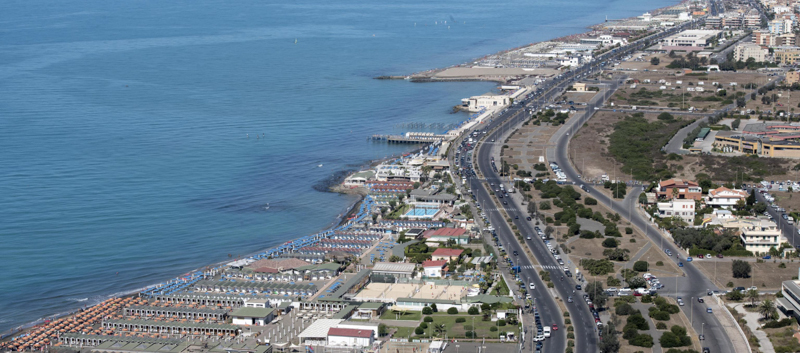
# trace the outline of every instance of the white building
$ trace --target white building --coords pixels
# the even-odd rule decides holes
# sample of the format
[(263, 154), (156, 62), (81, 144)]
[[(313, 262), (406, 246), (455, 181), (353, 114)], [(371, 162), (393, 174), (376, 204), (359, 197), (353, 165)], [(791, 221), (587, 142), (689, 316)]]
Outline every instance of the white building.
[(327, 337), (327, 346), (334, 346), (359, 347), (370, 347), (374, 341), (375, 336), (373, 330), (369, 329), (332, 328), (330, 328)]
[(746, 224), (740, 228), (741, 234), (741, 239), (746, 250), (756, 253), (767, 253), (771, 247), (779, 248), (780, 244), (787, 241), (783, 236), (780, 230), (774, 222), (766, 219), (757, 219), (750, 221), (745, 221)]
[(379, 181), (406, 181), (417, 182), (419, 181), (422, 173), (420, 167), (416, 167), (400, 165), (381, 164), (376, 169), (375, 179)]
[(698, 48), (702, 49), (710, 44), (711, 39), (718, 37), (721, 31), (716, 30), (686, 30), (676, 34), (662, 39), (661, 44), (662, 49), (666, 49), (675, 48), (679, 49), (684, 48), (689, 49), (694, 48)]
[(667, 202), (661, 202), (657, 203), (658, 212), (661, 218), (668, 218), (675, 217), (679, 218), (691, 226), (694, 222), (695, 212), (695, 201), (691, 199), (674, 199)]
[(250, 307), (241, 307), (231, 313), (232, 321), (233, 325), (254, 325), (263, 326), (272, 321), (274, 317), (274, 309), (270, 308)]
[(713, 207), (717, 207), (728, 208), (736, 205), (738, 201), (746, 199), (748, 195), (746, 191), (734, 189), (729, 189), (725, 187), (721, 187), (713, 190), (710, 190), (706, 200), (706, 204)]
[(491, 93), (487, 93), (479, 96), (474, 96), (461, 101), (466, 104), (467, 108), (470, 112), (476, 112), (480, 111), (484, 109), (489, 109), (502, 108), (510, 104), (510, 97), (507, 95), (500, 95)]
[(441, 260), (435, 261), (431, 260), (427, 260), (422, 263), (424, 274), (424, 276), (429, 277), (434, 277), (439, 278), (443, 277), (444, 273), (444, 269), (447, 265), (448, 262), (445, 260)]
[(747, 61), (748, 58), (754, 58), (756, 62), (762, 62), (766, 61), (766, 57), (768, 53), (768, 49), (763, 49), (761, 46), (753, 44), (740, 44), (735, 46), (734, 51), (734, 59), (737, 61)]

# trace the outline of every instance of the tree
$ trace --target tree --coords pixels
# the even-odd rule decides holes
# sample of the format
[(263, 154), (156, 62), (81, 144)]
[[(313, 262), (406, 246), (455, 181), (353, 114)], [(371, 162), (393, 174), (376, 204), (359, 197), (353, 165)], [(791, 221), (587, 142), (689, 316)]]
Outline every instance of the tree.
[(552, 226), (547, 226), (544, 231), (546, 237), (549, 238), (550, 238), (552, 234), (555, 230)]
[(468, 309), (468, 314), (471, 315), (478, 315), (479, 313), (479, 309), (477, 307), (473, 306)]
[(652, 57), (650, 61), (651, 65), (659, 65), (660, 63), (660, 59), (657, 57)]
[(646, 286), (646, 281), (641, 277), (633, 277), (628, 280), (628, 284), (630, 288), (645, 288)]
[(584, 203), (587, 205), (597, 205), (597, 200), (593, 198), (589, 197), (587, 197), (586, 199), (585, 197)]
[(732, 270), (734, 278), (749, 278), (750, 276), (751, 268), (750, 264), (744, 261), (740, 260), (732, 260)]
[(633, 268), (635, 271), (644, 272), (648, 271), (649, 265), (647, 261), (636, 261), (633, 266)]
[(423, 307), (422, 312), (423, 315), (429, 315), (433, 314), (433, 311), (430, 307), (426, 306), (427, 307)]
[(433, 303), (430, 305), (430, 309), (431, 308), (433, 312), (438, 312), (438, 309), (435, 303)]
[(740, 126), (741, 120), (742, 119), (737, 118), (731, 123), (731, 127), (735, 130)]
[(618, 245), (616, 240), (612, 238), (607, 238), (602, 242), (602, 246), (608, 248), (616, 248)]
[(388, 327), (384, 324), (379, 324), (378, 329), (379, 336), (385, 336), (387, 333), (388, 335)]
[(585, 286), (584, 291), (586, 292), (590, 299), (596, 307), (604, 307), (606, 303), (608, 298), (607, 294), (604, 289), (602, 283), (598, 281), (594, 281), (589, 283)]
[(430, 316), (426, 316), (423, 318), (423, 322), (428, 323), (430, 323), (434, 321), (432, 317)]
[(618, 353), (620, 349), (620, 345), (615, 326), (613, 322), (609, 321), (603, 329), (603, 339), (598, 343), (598, 347), (601, 353)]
[(424, 329), (421, 327), (416, 327), (414, 331), (416, 335), (423, 335), (424, 333)]
[(764, 319), (773, 320), (777, 317), (777, 313), (775, 304), (771, 299), (766, 299), (760, 304), (758, 310)]
[(755, 306), (759, 298), (759, 294), (757, 290), (755, 289), (749, 289), (746, 293), (747, 298), (750, 300), (751, 306)]
[(549, 201), (541, 201), (539, 205), (539, 209), (542, 210), (547, 210), (551, 209), (551, 206)]
[(448, 307), (447, 313), (451, 315), (458, 314), (458, 309), (457, 309), (454, 307), (450, 307), (449, 309)]
[(399, 256), (393, 255), (389, 258), (389, 262), (400, 262), (402, 260)]

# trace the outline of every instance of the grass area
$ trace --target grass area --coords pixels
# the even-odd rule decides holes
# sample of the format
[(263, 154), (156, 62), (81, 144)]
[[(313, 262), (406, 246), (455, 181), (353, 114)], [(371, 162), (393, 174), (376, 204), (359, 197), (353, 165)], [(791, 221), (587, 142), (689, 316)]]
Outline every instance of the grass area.
[[(419, 321), (423, 318), (421, 312), (408, 311), (402, 312), (395, 312), (391, 310), (387, 310), (381, 315), (380, 319), (385, 320), (397, 320), (395, 319), (404, 320)], [(396, 313), (401, 315), (396, 315)]]
[[(429, 325), (429, 327), (426, 331), (425, 336), (429, 336), (431, 332), (436, 332), (431, 328), (437, 325), (445, 324), (444, 332), (446, 332), (448, 337), (459, 338), (465, 337), (466, 330), (465, 326), (472, 326), (474, 321), (474, 330), (478, 338), (498, 338), (501, 332), (512, 332), (519, 338), (519, 327), (516, 325), (499, 326), (497, 331), (492, 332), (491, 327), (497, 326), (497, 322), (487, 321), (482, 321), (482, 315), (449, 315), (445, 313), (437, 313), (433, 316), (433, 325)], [(467, 320), (463, 323), (456, 323), (456, 318), (462, 317)]]
[(411, 205), (404, 204), (404, 205), (391, 213), (386, 217), (389, 219), (399, 219), (406, 214), (406, 213), (411, 207)]
[(389, 329), (396, 329), (397, 331), (393, 334), (393, 338), (410, 338), (413, 333), (414, 329), (415, 328), (407, 327), (397, 327), (389, 326)]
[(670, 178), (673, 173), (665, 162), (666, 157), (660, 150), (678, 130), (692, 122), (691, 120), (674, 119), (670, 114), (669, 119), (663, 119), (653, 122), (649, 122), (642, 113), (635, 113), (614, 125), (614, 131), (609, 137), (609, 152), (615, 159), (623, 164), (623, 170), (632, 172), (633, 177), (638, 180), (649, 181)]
[(494, 287), (490, 293), (492, 295), (508, 295), (509, 293), (509, 289), (505, 281), (503, 276), (500, 276), (500, 279), (498, 284)]
[(800, 343), (792, 336), (797, 328), (797, 325), (792, 325), (792, 327), (777, 328), (771, 329), (762, 329), (768, 336), (774, 347), (776, 352), (796, 352), (800, 351)]

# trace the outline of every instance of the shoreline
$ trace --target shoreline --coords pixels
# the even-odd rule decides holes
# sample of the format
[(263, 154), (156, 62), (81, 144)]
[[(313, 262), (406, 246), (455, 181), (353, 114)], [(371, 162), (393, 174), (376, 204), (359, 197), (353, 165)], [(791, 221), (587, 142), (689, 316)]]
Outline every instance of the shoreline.
[[(341, 187), (343, 180), (359, 170), (349, 170), (345, 169), (336, 172), (333, 177), (323, 180), (312, 186), (316, 191), (353, 195), (358, 195), (357, 199), (345, 207), (346, 211), (332, 221), (331, 225), (314, 234), (330, 231), (347, 223), (349, 216), (357, 212), (367, 194), (363, 188), (345, 189)], [(414, 73), (407, 76), (380, 76), (373, 79), (405, 79), (411, 82), (468, 82), (472, 81), (495, 82), (501, 83), (506, 81), (496, 79), (476, 78), (472, 79), (466, 78), (456, 78), (450, 79), (444, 78), (434, 79), (433, 75), (448, 68), (461, 67), (461, 64), (438, 69), (431, 69)], [(50, 320), (72, 316), (83, 311), (85, 307), (78, 307), (77, 309), (69, 310), (40, 318), (36, 320), (15, 327), (0, 334), (0, 342), (36, 327)], [(113, 298), (123, 298), (139, 294), (148, 289), (158, 286), (158, 282), (154, 284), (139, 288), (100, 296), (100, 302)], [(469, 61), (478, 61), (496, 55), (522, 49), (542, 42), (536, 42), (504, 50), (483, 56)], [(588, 34), (603, 23), (596, 24), (585, 27), (592, 30), (551, 39), (546, 41), (560, 41)], [(276, 240), (274, 244), (240, 257), (241, 258), (250, 258), (276, 247), (285, 241)], [(209, 269), (229, 263), (231, 258), (194, 269), (186, 273), (193, 273)], [(361, 166), (373, 166), (385, 161), (397, 158), (399, 156), (387, 156), (381, 159), (373, 160)], [(690, 1), (688, 0), (681, 0), (672, 5), (652, 10), (652, 13)], [(405, 153), (416, 153), (423, 147), (414, 147)], [(323, 190), (316, 188), (324, 185), (327, 180), (327, 185)], [(169, 281), (177, 277), (171, 277), (160, 282)], [(427, 81), (421, 78), (430, 73)], [(290, 240), (291, 242), (304, 236), (299, 236)], [(408, 146), (424, 146), (428, 143)], [(413, 76), (422, 76), (415, 80)], [(97, 304), (84, 306), (88, 308)]]

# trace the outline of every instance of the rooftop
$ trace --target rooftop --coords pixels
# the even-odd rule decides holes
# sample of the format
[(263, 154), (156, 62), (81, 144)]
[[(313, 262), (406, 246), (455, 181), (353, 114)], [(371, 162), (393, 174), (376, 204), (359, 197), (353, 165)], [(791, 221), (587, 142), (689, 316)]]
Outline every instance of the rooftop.
[(246, 307), (240, 307), (231, 313), (231, 316), (236, 317), (253, 317), (264, 318), (270, 315), (275, 310), (272, 308)]
[(455, 257), (460, 256), (463, 252), (464, 251), (460, 249), (438, 248), (433, 252), (432, 256), (440, 256)]
[(413, 272), (416, 266), (415, 264), (404, 263), (384, 262), (376, 262), (373, 268), (373, 271), (378, 272), (378, 271), (385, 272), (405, 272), (409, 273)]
[(446, 265), (448, 261), (444, 260), (439, 260), (435, 261), (431, 260), (426, 260), (428, 261), (424, 261), (422, 264), (423, 267), (436, 267), (440, 268)]
[(429, 238), (433, 236), (443, 236), (456, 237), (464, 235), (466, 233), (466, 229), (462, 228), (438, 228), (440, 229), (430, 230), (426, 231), (423, 235), (425, 238)]
[(337, 328), (330, 328), (328, 332), (328, 336), (352, 337), (365, 338), (369, 338), (374, 335), (374, 331), (365, 329), (363, 330), (359, 329)]

